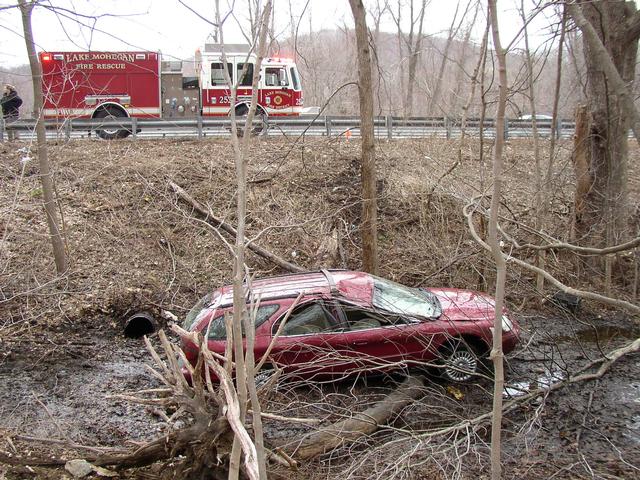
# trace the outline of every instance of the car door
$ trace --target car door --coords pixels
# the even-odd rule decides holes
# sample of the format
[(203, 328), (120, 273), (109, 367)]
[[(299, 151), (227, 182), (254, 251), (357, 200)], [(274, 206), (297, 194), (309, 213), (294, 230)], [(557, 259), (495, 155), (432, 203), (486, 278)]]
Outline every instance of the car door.
[[(340, 346), (344, 344), (342, 337), (344, 333), (344, 328), (335, 312), (333, 306), (322, 299), (313, 299), (295, 308), (288, 319), (275, 343), (271, 353), (272, 361), (287, 372), (303, 378), (312, 378), (317, 376), (328, 375), (343, 368), (344, 361)], [(273, 324), (271, 335), (275, 335), (284, 320), (285, 314)]]
[(347, 330), (344, 335), (353, 356), (362, 368), (385, 370), (399, 368), (406, 364), (419, 361), (430, 356), (427, 352), (432, 349), (434, 331), (429, 320), (388, 313), (363, 306), (346, 302), (340, 302), (340, 313), (347, 326)]

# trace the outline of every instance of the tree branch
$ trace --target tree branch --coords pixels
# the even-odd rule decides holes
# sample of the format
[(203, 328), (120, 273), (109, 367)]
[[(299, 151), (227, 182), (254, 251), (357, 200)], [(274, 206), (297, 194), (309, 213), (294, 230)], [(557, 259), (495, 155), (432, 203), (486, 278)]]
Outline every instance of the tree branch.
[[(510, 262), (541, 275), (554, 286), (566, 293), (589, 299), (629, 311), (640, 315), (640, 306), (621, 299), (614, 298), (592, 292), (575, 289), (564, 284), (558, 280), (545, 270), (544, 270), (512, 256), (501, 253), (506, 262)], [(479, 244), (486, 250), (490, 252), (490, 247), (480, 237), (476, 231), (472, 221), (474, 201), (463, 207), (463, 213), (467, 220), (467, 224), (470, 232), (475, 241)]]
[[(179, 198), (193, 207), (195, 211), (204, 217), (206, 221), (215, 227), (223, 230), (231, 235), (235, 236), (237, 232), (235, 228), (222, 220), (217, 218), (209, 208), (206, 208), (189, 195), (184, 189), (172, 181), (169, 181), (169, 184)], [(258, 255), (268, 260), (286, 270), (292, 272), (301, 272), (305, 270), (300, 266), (292, 263), (253, 243), (248, 243), (247, 247)]]
[(400, 412), (424, 393), (422, 380), (417, 377), (409, 377), (399, 387), (382, 401), (360, 413), (355, 414), (351, 417), (326, 427), (306, 437), (301, 441), (296, 442), (297, 447), (293, 453), (296, 458), (303, 459), (310, 459), (346, 444), (352, 443), (363, 437), (376, 431), (380, 425)]

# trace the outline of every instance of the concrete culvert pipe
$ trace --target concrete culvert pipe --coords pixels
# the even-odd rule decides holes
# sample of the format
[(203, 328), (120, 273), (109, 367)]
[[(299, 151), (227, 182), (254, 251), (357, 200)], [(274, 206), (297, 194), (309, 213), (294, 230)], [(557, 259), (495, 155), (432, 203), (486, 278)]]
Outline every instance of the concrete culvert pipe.
[(147, 312), (139, 312), (132, 315), (126, 320), (124, 330), (124, 335), (129, 338), (140, 338), (145, 335), (148, 335), (155, 332), (157, 328), (157, 322), (151, 314)]

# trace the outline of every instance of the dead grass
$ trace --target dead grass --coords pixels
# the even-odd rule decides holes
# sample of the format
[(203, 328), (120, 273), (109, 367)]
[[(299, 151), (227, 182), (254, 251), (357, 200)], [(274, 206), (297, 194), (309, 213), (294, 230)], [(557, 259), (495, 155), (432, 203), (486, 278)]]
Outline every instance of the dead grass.
[[(62, 204), (71, 269), (64, 279), (55, 279), (41, 201), (41, 193), (35, 163), (31, 154), (10, 144), (2, 145), (0, 208), (1, 255), (0, 288), (5, 311), (5, 326), (36, 315), (40, 318), (72, 320), (95, 308), (117, 312), (132, 302), (153, 304), (182, 313), (196, 297), (231, 278), (231, 260), (226, 246), (174, 198), (166, 180), (173, 179), (222, 218), (234, 224), (234, 171), (229, 143), (221, 140), (193, 141), (162, 140), (109, 142), (81, 141), (51, 146), (58, 196)], [(378, 145), (381, 273), (407, 283), (487, 288), (488, 261), (470, 238), (462, 221), (461, 208), (468, 199), (490, 188), (490, 150), (485, 151), (481, 162), (477, 142), (464, 150), (461, 165), (441, 179), (457, 157), (457, 142), (435, 139), (395, 141)], [(309, 139), (292, 148), (289, 140), (260, 139), (251, 144), (248, 235), (277, 254), (312, 270), (323, 266), (359, 268), (359, 197), (358, 142)], [(505, 216), (531, 226), (534, 187), (531, 143), (526, 140), (509, 142), (506, 152)], [(569, 156), (570, 144), (562, 144), (555, 165), (551, 234), (566, 239), (572, 203), (572, 172)], [(510, 293), (520, 299), (527, 275), (512, 270)], [(261, 274), (276, 273), (272, 265), (250, 255), (249, 266)], [(572, 273), (552, 259), (551, 268), (569, 281)], [(329, 238), (340, 240), (342, 256), (333, 248)], [(48, 300), (53, 293), (60, 293), (54, 307)], [(638, 200), (635, 182), (631, 198)], [(631, 166), (638, 152), (633, 149)]]

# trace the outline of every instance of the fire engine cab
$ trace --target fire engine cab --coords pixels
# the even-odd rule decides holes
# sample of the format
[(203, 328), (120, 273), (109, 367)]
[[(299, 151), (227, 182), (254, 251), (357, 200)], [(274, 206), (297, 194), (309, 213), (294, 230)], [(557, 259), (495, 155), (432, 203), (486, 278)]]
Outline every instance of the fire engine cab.
[[(163, 60), (160, 53), (147, 51), (127, 52), (40, 52), (40, 60), (43, 72), (44, 114), (45, 119), (138, 117), (142, 118), (194, 118), (200, 116), (228, 116), (233, 108), (238, 118), (248, 114), (252, 95), (252, 81), (256, 60), (255, 54), (250, 53), (248, 45), (223, 45), (227, 62), (223, 64), (221, 44), (206, 44), (203, 51), (197, 51), (194, 62)], [(300, 115), (303, 107), (303, 95), (298, 68), (290, 58), (263, 58), (258, 87), (256, 115), (264, 117)], [(124, 138), (132, 132), (121, 127), (110, 129), (105, 127), (96, 133), (103, 139)], [(237, 86), (236, 102), (232, 105), (232, 94), (224, 74), (225, 67), (233, 85)]]

